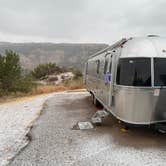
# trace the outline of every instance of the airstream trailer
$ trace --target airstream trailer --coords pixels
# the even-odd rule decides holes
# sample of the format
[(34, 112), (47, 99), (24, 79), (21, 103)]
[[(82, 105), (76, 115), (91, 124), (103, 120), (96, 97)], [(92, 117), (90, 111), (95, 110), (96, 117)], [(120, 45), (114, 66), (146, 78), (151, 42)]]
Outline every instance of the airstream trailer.
[(99, 102), (103, 105), (105, 109), (115, 116), (118, 119), (122, 121), (130, 124), (143, 125), (147, 125), (161, 123), (166, 122), (166, 38), (162, 38), (157, 36), (150, 36), (143, 38), (134, 38), (124, 39), (89, 57), (86, 63), (85, 68), (85, 82), (87, 90), (92, 94), (94, 103)]

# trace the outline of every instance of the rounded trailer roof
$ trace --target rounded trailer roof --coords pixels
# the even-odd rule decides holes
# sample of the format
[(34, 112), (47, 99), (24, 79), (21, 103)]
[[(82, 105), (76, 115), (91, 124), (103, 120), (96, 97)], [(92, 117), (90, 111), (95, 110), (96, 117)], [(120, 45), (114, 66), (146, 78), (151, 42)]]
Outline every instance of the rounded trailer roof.
[(160, 37), (148, 37), (144, 38), (132, 38), (127, 41), (123, 46), (122, 51), (120, 57), (120, 58), (135, 57), (159, 57), (166, 58), (166, 38)]

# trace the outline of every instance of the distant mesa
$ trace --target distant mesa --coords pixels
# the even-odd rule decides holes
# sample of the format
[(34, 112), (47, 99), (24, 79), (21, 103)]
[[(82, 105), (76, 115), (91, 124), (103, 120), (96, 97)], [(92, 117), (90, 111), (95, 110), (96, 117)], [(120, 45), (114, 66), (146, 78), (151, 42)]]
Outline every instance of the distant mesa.
[(26, 69), (31, 70), (39, 64), (44, 63), (52, 62), (58, 63), (56, 64), (60, 66), (73, 67), (77, 67), (78, 69), (82, 69), (85, 61), (89, 55), (91, 55), (100, 50), (108, 46), (109, 45), (103, 44), (94, 44), (96, 43), (88, 44), (74, 44), (62, 43), (58, 44), (50, 43), (18, 43), (0, 42), (0, 53), (4, 53), (6, 49), (10, 49), (18, 53), (19, 53), (21, 61), (22, 66)]

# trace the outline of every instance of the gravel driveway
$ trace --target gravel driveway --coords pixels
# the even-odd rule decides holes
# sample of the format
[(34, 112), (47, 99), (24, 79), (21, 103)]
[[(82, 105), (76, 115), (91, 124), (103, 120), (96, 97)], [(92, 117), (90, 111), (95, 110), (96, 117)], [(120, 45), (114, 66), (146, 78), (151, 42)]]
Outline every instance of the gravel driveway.
[(10, 165), (13, 166), (19, 165), (24, 166), (65, 166), (74, 165), (82, 166), (109, 165), (118, 166), (125, 165), (134, 166), (150, 165), (148, 166), (166, 165), (166, 136), (158, 133), (156, 133), (149, 129), (138, 128), (134, 128), (127, 131), (122, 130), (123, 126), (117, 122), (118, 121), (111, 116), (105, 119), (103, 125), (90, 130), (72, 130), (72, 127), (76, 122), (81, 121), (89, 120), (96, 109), (92, 104), (88, 93), (82, 92), (76, 93), (69, 93), (55, 94), (52, 98), (48, 100), (42, 114), (35, 124), (30, 134), (31, 140), (30, 144), (18, 155), (16, 157)]

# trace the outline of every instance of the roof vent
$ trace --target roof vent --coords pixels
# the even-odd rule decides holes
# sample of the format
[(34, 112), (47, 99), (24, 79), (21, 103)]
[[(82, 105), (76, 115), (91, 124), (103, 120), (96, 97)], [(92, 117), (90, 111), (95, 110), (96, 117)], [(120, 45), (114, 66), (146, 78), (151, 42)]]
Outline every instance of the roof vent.
[(146, 37), (159, 37), (159, 35), (149, 35)]

